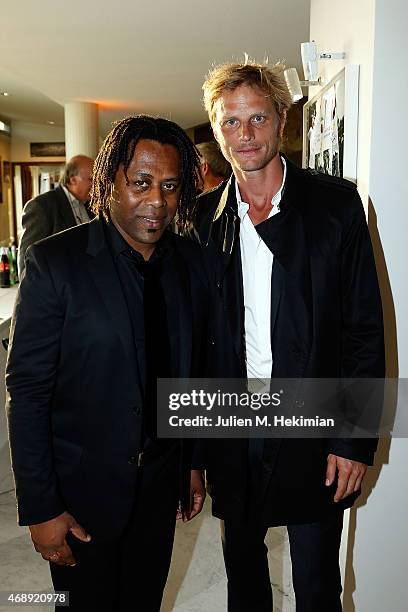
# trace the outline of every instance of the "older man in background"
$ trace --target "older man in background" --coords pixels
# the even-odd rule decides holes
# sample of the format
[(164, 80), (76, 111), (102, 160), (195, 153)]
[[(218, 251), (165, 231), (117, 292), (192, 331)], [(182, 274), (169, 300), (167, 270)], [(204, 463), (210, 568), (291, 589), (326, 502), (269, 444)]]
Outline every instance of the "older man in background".
[(89, 196), (92, 183), (93, 159), (83, 155), (78, 155), (71, 158), (66, 165), (60, 184), (54, 189), (35, 197), (27, 202), (24, 208), (22, 222), (23, 230), (19, 247), (19, 260), (18, 265), (20, 278), (25, 268), (25, 255), (27, 248), (37, 241), (74, 226), (89, 221), (93, 216), (86, 206)]
[(201, 156), (201, 162), (200, 171), (202, 183), (202, 192), (204, 193), (218, 186), (220, 183), (229, 178), (232, 172), (230, 163), (225, 159), (220, 150), (218, 144), (214, 141), (210, 141), (197, 144), (196, 146)]

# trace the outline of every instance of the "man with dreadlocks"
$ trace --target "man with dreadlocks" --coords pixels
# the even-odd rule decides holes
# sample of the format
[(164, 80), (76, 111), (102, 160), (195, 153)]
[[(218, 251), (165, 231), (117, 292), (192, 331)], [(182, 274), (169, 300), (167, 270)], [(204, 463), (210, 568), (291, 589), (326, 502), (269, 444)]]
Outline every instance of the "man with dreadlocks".
[(200, 162), (196, 150), (181, 128), (169, 120), (141, 115), (120, 120), (107, 137), (96, 159), (91, 203), (97, 216), (93, 221), (41, 241), (27, 251), (26, 268), (13, 319), (7, 373), (9, 429), (20, 525), (28, 525), (35, 548), (49, 562), (55, 590), (69, 592), (71, 610), (158, 612), (170, 562), (177, 509), (186, 521), (201, 511), (205, 494), (200, 471), (191, 470), (190, 456), (185, 444), (156, 438), (156, 378), (202, 376), (201, 362), (206, 335), (207, 287), (199, 247), (167, 230), (177, 210), (181, 224), (188, 222)]

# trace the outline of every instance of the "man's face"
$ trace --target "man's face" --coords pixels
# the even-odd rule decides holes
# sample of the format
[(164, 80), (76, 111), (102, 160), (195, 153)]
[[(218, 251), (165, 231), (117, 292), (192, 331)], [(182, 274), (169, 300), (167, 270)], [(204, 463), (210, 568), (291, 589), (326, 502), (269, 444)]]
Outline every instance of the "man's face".
[(230, 162), (235, 169), (244, 172), (250, 172), (264, 169), (279, 151), (279, 145), (285, 123), (285, 117), (279, 118), (272, 102), (256, 87), (242, 85), (231, 91), (226, 90), (214, 105), (215, 117), (212, 125), (215, 137), (219, 144), (223, 154)]
[(78, 162), (79, 173), (70, 179), (68, 186), (69, 191), (81, 202), (86, 202), (89, 198), (92, 182), (93, 160), (85, 157)]
[(118, 169), (115, 179), (110, 211), (112, 221), (125, 239), (133, 248), (141, 253), (147, 259), (154, 249), (154, 245), (161, 237), (175, 215), (179, 201), (181, 186), (181, 167), (179, 153), (173, 145), (165, 144), (150, 140), (140, 140), (136, 146), (133, 157), (127, 170), (128, 185), (122, 165)]

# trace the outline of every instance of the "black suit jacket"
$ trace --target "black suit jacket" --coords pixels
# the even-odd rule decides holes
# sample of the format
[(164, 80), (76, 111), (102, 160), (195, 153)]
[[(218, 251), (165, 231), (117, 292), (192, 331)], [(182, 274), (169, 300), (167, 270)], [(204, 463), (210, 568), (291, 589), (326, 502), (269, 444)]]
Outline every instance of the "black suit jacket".
[[(112, 537), (126, 524), (134, 498), (137, 467), (131, 459), (141, 447), (143, 400), (143, 366), (144, 352), (135, 346), (127, 306), (101, 221), (96, 219), (91, 222), (63, 232), (34, 245), (28, 252), (26, 274), (22, 279), (12, 323), (6, 381), (9, 396), (7, 408), (13, 468), (15, 476), (20, 525), (44, 522), (67, 509), (94, 537), (108, 532)], [(201, 252), (198, 246), (182, 238), (169, 234), (174, 246), (175, 275), (173, 280), (178, 301), (179, 325), (170, 331), (170, 341), (174, 343), (180, 377), (200, 376), (201, 356), (206, 353), (202, 344), (207, 335), (208, 292)], [(185, 453), (182, 474), (185, 485), (189, 479), (190, 461)]]
[(38, 241), (59, 232), (77, 225), (77, 223), (70, 204), (62, 187), (59, 185), (55, 189), (40, 195), (27, 202), (24, 207), (22, 221), (23, 230), (20, 241), (19, 248), (19, 260), (18, 265), (20, 278), (21, 277), (25, 266), (24, 259), (27, 248)]
[[(272, 378), (351, 378), (384, 376), (384, 350), (382, 309), (372, 249), (362, 204), (355, 186), (347, 181), (300, 169), (287, 160), (287, 176), (281, 204), (281, 212), (258, 225), (257, 231), (273, 254), (271, 305), (271, 341), (273, 360)], [(244, 311), (238, 218), (234, 176), (231, 181), (198, 198), (195, 221), (195, 235), (203, 246), (207, 266), (212, 282), (215, 309), (210, 358), (214, 376), (231, 377), (246, 377)], [(262, 520), (269, 525), (311, 521), (332, 507), (335, 486), (328, 488), (324, 486), (327, 457), (329, 453), (371, 464), (376, 444), (375, 440), (339, 439), (325, 440), (305, 439), (265, 440), (260, 461), (259, 480), (257, 484)], [(248, 493), (248, 446), (246, 440), (209, 441), (206, 445), (207, 474), (215, 514), (223, 518), (243, 515), (247, 511)], [(345, 507), (351, 505), (355, 499), (354, 494), (340, 503)]]

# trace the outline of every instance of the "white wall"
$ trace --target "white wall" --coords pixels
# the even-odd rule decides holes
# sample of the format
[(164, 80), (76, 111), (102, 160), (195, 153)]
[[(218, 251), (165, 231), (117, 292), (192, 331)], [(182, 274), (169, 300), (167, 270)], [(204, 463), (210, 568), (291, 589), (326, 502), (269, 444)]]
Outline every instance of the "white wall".
[(31, 162), (60, 161), (65, 162), (65, 157), (30, 157), (30, 142), (65, 142), (65, 132), (63, 127), (58, 127), (54, 126), (17, 121), (13, 121), (11, 128), (11, 158), (13, 162)]
[[(407, 39), (408, 7), (406, 0), (377, 0), (375, 31), (370, 180), (369, 184), (370, 194), (377, 217), (378, 229), (384, 251), (392, 294), (386, 296), (386, 323), (388, 327), (388, 365), (390, 374), (408, 378), (408, 328), (406, 312), (408, 301), (408, 281), (406, 261), (408, 217), (407, 157), (406, 147), (408, 138), (407, 119), (408, 84), (407, 73), (408, 50)], [(407, 483), (408, 439), (392, 440), (388, 461), (383, 465), (379, 479), (366, 505), (359, 510), (354, 553), (354, 569), (357, 587), (354, 599), (356, 611), (384, 612), (405, 612), (408, 608), (408, 583), (407, 578), (408, 556), (408, 487)], [(392, 315), (395, 308), (396, 342), (398, 350), (398, 363), (394, 357), (392, 344), (394, 333)]]
[[(0, 170), (0, 180), (2, 180), (2, 201), (0, 204), (0, 242), (6, 244), (13, 233), (12, 228), (13, 217), (12, 208), (12, 202), (11, 175), (8, 182), (5, 181), (4, 170), (4, 165)], [(3, 163), (6, 161), (10, 162), (11, 158), (11, 140), (8, 134), (0, 134), (0, 162)], [(11, 165), (10, 167), (10, 174), (11, 172)]]
[[(408, 218), (407, 160), (406, 145), (408, 138), (406, 104), (408, 97), (406, 25), (408, 21), (407, 0), (350, 0), (326, 2), (322, 0), (311, 0), (311, 39), (315, 39), (320, 51), (344, 51), (348, 54), (345, 62), (320, 61), (321, 72), (328, 80), (347, 63), (360, 63), (360, 101), (358, 175), (359, 190), (364, 200), (369, 196), (372, 202), (369, 208), (369, 223), (372, 234), (382, 294), (386, 334), (387, 374), (391, 376), (408, 376), (408, 338), (406, 312), (408, 287), (406, 268), (406, 253)], [(374, 465), (365, 481), (363, 496), (351, 513), (344, 604), (344, 612), (406, 612), (408, 605), (408, 582), (405, 575), (408, 562), (408, 490), (406, 474), (408, 463), (408, 442), (405, 438), (382, 442)]]
[[(373, 56), (374, 24), (374, 0), (333, 0), (329, 2), (325, 0), (311, 0), (310, 40), (316, 40), (319, 52), (333, 52), (342, 51), (346, 52), (346, 60), (320, 60), (319, 65), (320, 73), (323, 79), (323, 84), (327, 84), (346, 64), (360, 64), (359, 118), (357, 182), (359, 191), (365, 206), (367, 207), (369, 174), (370, 144)], [(309, 97), (313, 97), (319, 89), (314, 87), (309, 89)]]

